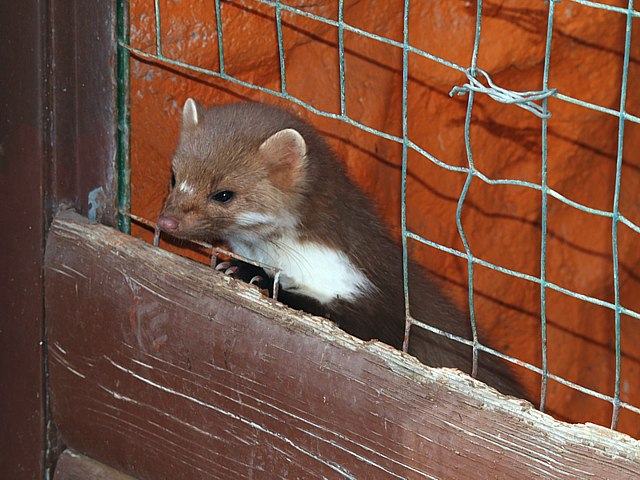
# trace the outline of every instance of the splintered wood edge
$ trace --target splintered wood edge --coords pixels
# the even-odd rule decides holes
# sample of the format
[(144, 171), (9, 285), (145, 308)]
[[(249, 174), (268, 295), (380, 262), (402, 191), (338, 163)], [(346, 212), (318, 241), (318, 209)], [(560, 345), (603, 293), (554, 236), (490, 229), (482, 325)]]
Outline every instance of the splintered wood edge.
[(108, 246), (114, 254), (134, 255), (154, 264), (154, 268), (166, 270), (170, 268), (173, 274), (196, 281), (200, 289), (199, 294), (226, 299), (262, 315), (288, 329), (307, 335), (313, 335), (333, 344), (354, 351), (365, 351), (377, 358), (379, 362), (395, 374), (417, 383), (427, 385), (436, 383), (446, 387), (452, 394), (456, 394), (474, 404), (480, 404), (482, 409), (506, 415), (525, 426), (539, 431), (541, 436), (560, 445), (580, 445), (597, 455), (612, 459), (623, 459), (633, 462), (640, 462), (640, 442), (625, 434), (594, 424), (571, 424), (558, 420), (538, 410), (529, 402), (500, 394), (496, 390), (464, 373), (452, 368), (435, 368), (426, 366), (413, 357), (378, 341), (363, 341), (344, 332), (329, 320), (290, 309), (282, 304), (264, 296), (257, 287), (235, 280), (202, 264), (158, 248), (154, 248), (142, 240), (121, 233), (115, 229), (94, 223), (72, 211), (63, 211), (57, 215), (51, 227), (50, 235), (77, 241), (84, 239), (91, 243)]

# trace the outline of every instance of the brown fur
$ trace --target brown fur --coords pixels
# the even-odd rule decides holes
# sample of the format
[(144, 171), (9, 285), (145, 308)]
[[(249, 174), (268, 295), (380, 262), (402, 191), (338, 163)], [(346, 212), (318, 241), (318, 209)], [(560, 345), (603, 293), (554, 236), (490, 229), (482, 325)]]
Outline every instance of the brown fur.
[[(179, 219), (180, 226), (174, 234), (181, 237), (202, 240), (227, 239), (231, 236), (251, 234), (277, 237), (279, 233), (264, 226), (237, 227), (232, 219), (242, 211), (291, 216), (300, 219), (296, 230), (302, 239), (326, 245), (342, 252), (377, 288), (354, 303), (339, 299), (327, 305), (285, 292), (282, 298), (291, 305), (330, 318), (346, 331), (365, 340), (375, 338), (401, 349), (404, 332), (404, 305), (401, 250), (391, 239), (365, 195), (347, 176), (342, 165), (314, 128), (282, 109), (257, 103), (243, 103), (216, 107), (205, 111), (198, 106), (198, 126), (192, 126), (185, 120), (173, 164), (176, 183), (187, 181), (197, 189), (196, 197), (187, 199), (176, 188), (168, 195), (163, 213)], [(418, 265), (410, 263), (410, 301), (412, 316), (445, 331), (470, 339), (471, 333), (468, 319), (437, 288)], [(455, 367), (470, 372), (471, 348), (414, 327), (411, 333), (410, 352), (428, 365)], [(290, 165), (291, 158), (278, 167), (277, 158), (266, 158), (259, 149), (263, 142), (277, 132), (287, 128), (295, 129), (306, 140), (307, 156)], [(478, 378), (506, 393), (523, 397), (523, 391), (506, 366), (494, 357), (481, 354)], [(219, 188), (236, 192), (233, 203), (217, 204), (207, 198)], [(279, 180), (274, 182), (274, 167)]]

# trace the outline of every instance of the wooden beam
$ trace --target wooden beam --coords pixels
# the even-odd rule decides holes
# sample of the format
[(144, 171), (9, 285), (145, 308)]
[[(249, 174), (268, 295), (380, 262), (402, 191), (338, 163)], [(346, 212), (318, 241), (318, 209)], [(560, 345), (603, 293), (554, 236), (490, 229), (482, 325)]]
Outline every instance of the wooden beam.
[(640, 477), (640, 442), (622, 434), (592, 425), (569, 425), (552, 419), (523, 401), (503, 397), (494, 390), (452, 369), (432, 369), (378, 342), (362, 342), (340, 331), (329, 321), (294, 312), (264, 297), (256, 290), (191, 261), (166, 252), (67, 212), (54, 220), (47, 245), (45, 286), (49, 329), (50, 371), (54, 418), (66, 443), (76, 450), (141, 479), (184, 478), (346, 478), (369, 479), (421, 478), (462, 479), (495, 478), (607, 478), (619, 480)]
[(49, 126), (46, 120), (47, 24), (47, 4), (39, 0), (22, 0), (18, 2), (0, 2), (0, 29), (3, 45), (0, 51), (0, 223), (0, 333), (0, 423), (0, 477), (17, 480), (43, 478), (46, 474), (45, 450), (46, 444), (45, 426), (47, 422), (45, 410), (44, 365), (44, 297), (42, 276), (45, 233), (45, 170), (48, 165), (46, 139)]

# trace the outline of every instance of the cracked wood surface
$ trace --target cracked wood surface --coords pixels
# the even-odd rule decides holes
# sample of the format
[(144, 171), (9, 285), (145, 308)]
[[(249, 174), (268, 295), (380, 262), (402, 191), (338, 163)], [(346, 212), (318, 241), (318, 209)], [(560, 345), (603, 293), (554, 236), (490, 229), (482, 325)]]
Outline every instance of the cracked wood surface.
[(150, 246), (107, 227), (90, 223), (75, 213), (64, 212), (54, 221), (48, 239), (45, 275), (50, 376), (54, 418), (68, 447), (139, 479), (211, 478), (228, 479), (316, 478), (357, 479), (434, 478), (450, 479), (529, 478), (631, 479), (640, 477), (640, 441), (594, 425), (567, 425), (535, 410), (526, 402), (507, 398), (456, 370), (429, 368), (379, 342), (362, 342), (340, 331), (326, 320), (294, 312), (262, 296), (255, 288), (239, 283), (207, 267)]

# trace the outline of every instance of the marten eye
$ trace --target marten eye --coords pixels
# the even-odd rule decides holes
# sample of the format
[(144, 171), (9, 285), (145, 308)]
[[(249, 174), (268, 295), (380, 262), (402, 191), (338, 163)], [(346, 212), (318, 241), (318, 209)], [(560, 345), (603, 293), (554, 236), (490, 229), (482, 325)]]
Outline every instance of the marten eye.
[(175, 175), (172, 171), (171, 173), (170, 185), (170, 189), (173, 189), (175, 187), (176, 181)]
[(221, 203), (225, 203), (229, 201), (233, 198), (234, 194), (234, 192), (226, 190), (223, 190), (210, 195), (209, 199), (212, 201), (220, 202)]

